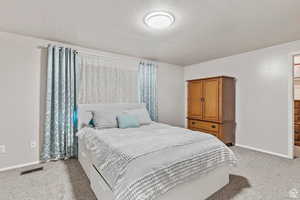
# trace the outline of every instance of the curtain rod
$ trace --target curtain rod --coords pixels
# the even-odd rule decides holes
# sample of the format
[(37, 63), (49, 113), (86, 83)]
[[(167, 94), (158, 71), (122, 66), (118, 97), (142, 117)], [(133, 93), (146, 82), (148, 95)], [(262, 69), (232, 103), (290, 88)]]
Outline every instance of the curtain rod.
[[(123, 59), (121, 58), (124, 57), (128, 58), (126, 59), (134, 60), (139, 62), (143, 62), (147, 61), (155, 63), (158, 61), (152, 60), (151, 60), (143, 58), (136, 58), (129, 56), (125, 55), (121, 55), (122, 57), (113, 56), (108, 56), (106, 55), (93, 53), (80, 50), (77, 50), (75, 47), (74, 49), (76, 53), (77, 54), (81, 54), (89, 56), (100, 57), (107, 58), (115, 60)], [(38, 46), (38, 48), (44, 49), (48, 49), (48, 46), (53, 44), (48, 44), (47, 46)], [(55, 45), (61, 47), (59, 48), (63, 48), (63, 45), (59, 44), (54, 44), (55, 47)], [(68, 48), (72, 48), (72, 49), (74, 48), (67, 45), (65, 46)], [(107, 52), (109, 54), (115, 54), (117, 53)]]
[[(80, 54), (89, 56), (100, 57), (112, 59), (116, 60), (118, 59), (122, 59), (122, 57), (124, 57), (131, 60), (143, 60), (145, 59), (139, 58), (135, 58), (125, 55), (121, 55), (121, 57), (116, 56), (112, 56), (101, 54), (93, 53), (85, 51), (79, 50), (73, 47), (67, 46), (66, 44), (66, 48), (71, 48), (75, 50), (76, 54)], [(48, 44), (47, 46), (43, 46), (42, 45), (38, 46), (38, 48), (43, 49), (48, 49)], [(57, 44), (56, 46), (60, 47), (58, 48), (63, 48), (63, 45)], [(107, 54), (114, 54), (116, 53), (107, 52)], [(55, 44), (54, 45), (55, 47)]]

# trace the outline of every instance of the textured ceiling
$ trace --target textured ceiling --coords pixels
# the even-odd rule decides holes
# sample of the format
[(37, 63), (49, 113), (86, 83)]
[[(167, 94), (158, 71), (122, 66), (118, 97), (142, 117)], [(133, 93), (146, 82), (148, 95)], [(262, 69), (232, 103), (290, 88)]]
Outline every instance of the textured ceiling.
[[(300, 39), (300, 0), (295, 0), (178, 0), (132, 0), (128, 1), (120, 0), (88, 0), (84, 1), (58, 0), (45, 1), (41, 0), (0, 0), (0, 30), (28, 35), (46, 39), (54, 40), (96, 49), (156, 60), (181, 65), (187, 65), (257, 49)], [(175, 24), (167, 30), (159, 31), (150, 30), (144, 25), (142, 20), (145, 14), (153, 10), (166, 10), (172, 12), (176, 18)]]

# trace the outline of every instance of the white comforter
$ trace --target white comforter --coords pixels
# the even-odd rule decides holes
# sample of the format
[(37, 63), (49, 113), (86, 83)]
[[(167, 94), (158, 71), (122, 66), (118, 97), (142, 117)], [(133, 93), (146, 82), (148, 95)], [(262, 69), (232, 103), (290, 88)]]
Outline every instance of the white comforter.
[(185, 182), (194, 177), (210, 171), (224, 164), (234, 164), (236, 160), (231, 150), (216, 138), (210, 135), (157, 123), (138, 128), (122, 129), (107, 129), (99, 130), (88, 128), (83, 129), (77, 134), (84, 142), (91, 155), (92, 162), (106, 180), (112, 189), (116, 200), (151, 200), (163, 194), (177, 185), (181, 183)]

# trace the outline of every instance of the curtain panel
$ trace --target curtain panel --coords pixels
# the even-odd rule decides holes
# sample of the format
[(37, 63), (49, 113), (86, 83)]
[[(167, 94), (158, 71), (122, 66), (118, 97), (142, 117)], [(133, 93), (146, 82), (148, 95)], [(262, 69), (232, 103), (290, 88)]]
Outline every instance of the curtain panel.
[(99, 56), (87, 55), (79, 54), (78, 60), (79, 72), (80, 75), (79, 80), (78, 103), (83, 104), (108, 103), (137, 103), (138, 99), (137, 90), (138, 92), (137, 83), (137, 70), (131, 70), (123, 68), (108, 59)]
[(43, 146), (41, 156), (41, 160), (66, 159), (77, 155), (77, 142), (75, 134), (76, 130), (76, 107), (76, 53), (73, 49), (49, 45), (48, 50), (47, 82), (47, 95), (45, 123), (45, 128), (43, 140)]
[(139, 91), (138, 89), (139, 95), (139, 103), (145, 103), (148, 111), (152, 120), (154, 121), (158, 121), (157, 97), (157, 65), (151, 62), (143, 61), (141, 61), (139, 65)]

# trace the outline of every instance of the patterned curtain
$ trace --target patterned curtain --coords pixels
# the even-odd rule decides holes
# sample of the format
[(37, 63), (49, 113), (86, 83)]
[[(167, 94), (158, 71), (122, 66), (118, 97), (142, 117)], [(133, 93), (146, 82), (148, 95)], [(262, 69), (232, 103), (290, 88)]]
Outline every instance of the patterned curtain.
[(43, 146), (41, 156), (41, 160), (47, 160), (64, 159), (72, 157), (77, 155), (77, 141), (75, 136), (77, 116), (76, 115), (76, 52), (70, 48), (58, 47), (50, 45), (49, 44), (48, 51), (47, 87), (47, 98), (46, 107), (45, 128), (43, 140)]
[(145, 103), (150, 115), (151, 119), (154, 121), (158, 121), (157, 97), (157, 65), (153, 63), (149, 62), (147, 62), (142, 61), (139, 65), (139, 103)]

